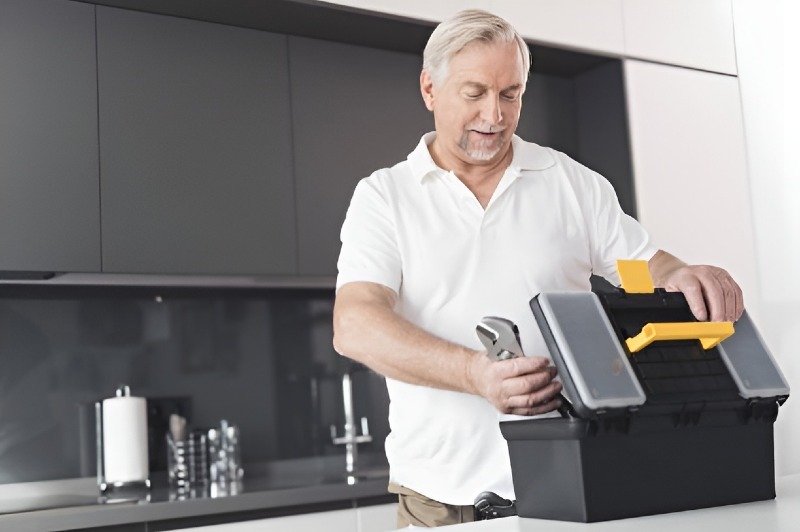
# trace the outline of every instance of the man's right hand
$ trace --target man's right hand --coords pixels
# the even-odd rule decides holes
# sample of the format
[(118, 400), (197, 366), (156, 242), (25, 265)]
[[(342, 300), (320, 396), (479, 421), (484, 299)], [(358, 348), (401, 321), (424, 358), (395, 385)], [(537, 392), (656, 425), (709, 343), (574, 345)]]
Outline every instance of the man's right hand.
[(491, 361), (484, 352), (476, 352), (470, 359), (467, 366), (467, 378), (472, 383), (475, 393), (487, 399), (502, 413), (533, 416), (546, 413), (556, 409), (560, 406), (559, 394), (561, 390), (561, 383), (553, 380), (556, 375), (556, 370), (545, 357), (519, 357), (501, 361)]

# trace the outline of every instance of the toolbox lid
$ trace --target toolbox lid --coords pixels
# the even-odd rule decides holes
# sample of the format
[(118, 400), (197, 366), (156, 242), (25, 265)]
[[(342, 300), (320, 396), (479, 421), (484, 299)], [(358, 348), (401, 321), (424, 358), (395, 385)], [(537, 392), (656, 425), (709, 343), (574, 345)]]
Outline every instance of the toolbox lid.
[[(637, 287), (632, 294), (620, 289), (610, 292), (554, 292), (538, 294), (530, 301), (531, 308), (577, 417), (588, 419), (603, 417), (667, 415), (679, 420), (695, 422), (703, 412), (724, 410), (735, 411), (745, 420), (751, 418), (758, 404), (755, 417), (774, 420), (778, 406), (789, 396), (789, 385), (746, 311), (735, 324), (728, 322), (697, 322), (683, 294), (653, 288), (641, 278), (627, 285)], [(646, 271), (646, 267), (636, 269), (640, 278)]]

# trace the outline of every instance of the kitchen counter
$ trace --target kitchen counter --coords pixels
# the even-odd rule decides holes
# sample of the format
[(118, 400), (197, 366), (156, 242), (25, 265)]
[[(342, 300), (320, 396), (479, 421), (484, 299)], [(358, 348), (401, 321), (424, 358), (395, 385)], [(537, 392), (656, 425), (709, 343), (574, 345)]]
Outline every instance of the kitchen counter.
[[(137, 501), (106, 503), (99, 502), (95, 478), (86, 478), (0, 486), (0, 530), (29, 531), (52, 531), (99, 527), (107, 528), (122, 525), (168, 521), (177, 526), (196, 526), (204, 522), (203, 517), (212, 518), (208, 523), (245, 518), (262, 518), (274, 515), (286, 515), (323, 509), (350, 508), (356, 504), (365, 505), (394, 501), (395, 497), (387, 493), (388, 467), (383, 456), (362, 454), (358, 457), (362, 466), (356, 479), (349, 479), (344, 472), (344, 456), (322, 457), (281, 461), (248, 466), (240, 487), (229, 494), (205, 492), (180, 500), (167, 488), (165, 476), (154, 476), (149, 501)], [(31, 490), (33, 484), (47, 485), (46, 489)]]
[(797, 531), (800, 520), (800, 474), (778, 477), (776, 484), (777, 498), (772, 500), (626, 519), (592, 523), (577, 523), (514, 517), (444, 527), (449, 532), (589, 532), (726, 532), (733, 531), (790, 532)]

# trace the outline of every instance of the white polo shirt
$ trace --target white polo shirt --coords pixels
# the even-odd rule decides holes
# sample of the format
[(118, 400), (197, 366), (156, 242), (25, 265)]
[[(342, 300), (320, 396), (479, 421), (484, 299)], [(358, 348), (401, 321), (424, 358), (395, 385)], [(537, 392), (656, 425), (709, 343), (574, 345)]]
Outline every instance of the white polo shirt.
[[(338, 264), (337, 289), (348, 282), (365, 281), (382, 284), (398, 292), (397, 312), (406, 319), (438, 337), (476, 349), (482, 349), (474, 328), (482, 316), (493, 315), (511, 319), (519, 326), (522, 348), (527, 355), (549, 355), (528, 303), (539, 291), (590, 290), (589, 275), (595, 273), (618, 285), (616, 259), (650, 259), (657, 250), (639, 223), (622, 212), (612, 186), (603, 178), (560, 152), (512, 138), (513, 158), (485, 210), (466, 186), (453, 174), (436, 166), (427, 147), (436, 135), (429, 132), (407, 159), (391, 168), (377, 171), (357, 184), (341, 233), (342, 246)], [(389, 417), (391, 432), (385, 441), (391, 480), (443, 503), (470, 506), (481, 491), (493, 491), (505, 498), (514, 499), (508, 450), (497, 423), (504, 417), (486, 400), (478, 396), (414, 385), (386, 378), (391, 403)]]

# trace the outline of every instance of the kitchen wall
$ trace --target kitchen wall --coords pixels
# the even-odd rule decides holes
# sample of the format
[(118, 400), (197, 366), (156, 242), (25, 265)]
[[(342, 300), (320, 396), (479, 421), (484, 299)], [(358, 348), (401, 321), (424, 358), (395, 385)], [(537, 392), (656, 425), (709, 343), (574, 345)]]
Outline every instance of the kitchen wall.
[[(788, 0), (771, 0), (756, 3), (745, 0), (732, 0), (736, 45), (736, 56), (747, 152), (748, 189), (752, 211), (755, 245), (754, 252), (759, 290), (747, 297), (756, 300), (760, 308), (759, 325), (767, 343), (778, 360), (796, 395), (800, 389), (800, 360), (797, 355), (797, 329), (800, 322), (800, 213), (796, 205), (800, 194), (800, 134), (796, 125), (800, 122), (800, 105), (797, 98), (790, 96), (800, 94), (800, 77), (796, 65), (800, 41), (797, 28), (800, 23), (800, 6)], [(786, 402), (776, 427), (776, 459), (779, 471), (786, 474), (800, 472), (800, 456), (796, 451), (800, 442), (800, 407), (796, 397)]]
[[(23, 297), (9, 296), (0, 286), (0, 483), (89, 476), (94, 474), (92, 407), (95, 400), (112, 396), (119, 383), (129, 384), (134, 395), (148, 397), (153, 424), (177, 409), (189, 418), (193, 427), (211, 427), (224, 418), (240, 426), (244, 463), (344, 453), (330, 443), (330, 426), (343, 427), (341, 375), (353, 370), (355, 415), (368, 417), (374, 440), (360, 449), (381, 453), (387, 433), (388, 398), (381, 378), (337, 355), (331, 347), (333, 290), (267, 290), (193, 294), (184, 290), (177, 295), (143, 289), (125, 292), (82, 294), (79, 287), (67, 295), (50, 296), (37, 289)], [(163, 433), (152, 434), (151, 448), (163, 452)], [(154, 471), (163, 468), (164, 456), (150, 456)]]

